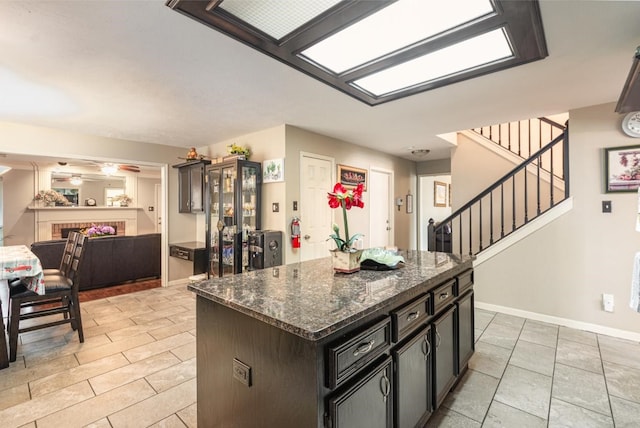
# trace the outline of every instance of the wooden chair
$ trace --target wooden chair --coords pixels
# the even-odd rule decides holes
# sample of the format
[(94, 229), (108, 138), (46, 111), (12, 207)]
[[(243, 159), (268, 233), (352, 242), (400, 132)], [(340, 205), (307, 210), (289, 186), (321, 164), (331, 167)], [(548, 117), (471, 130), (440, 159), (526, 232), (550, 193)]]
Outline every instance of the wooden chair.
[[(73, 330), (77, 330), (80, 343), (84, 340), (78, 294), (79, 286), (79, 279), (78, 270), (86, 245), (87, 237), (79, 233), (76, 240), (76, 246), (70, 261), (70, 267), (67, 273), (44, 275), (45, 294), (39, 295), (29, 289), (23, 284), (11, 288), (9, 299), (9, 313), (7, 330), (9, 331), (9, 361), (14, 362), (17, 356), (18, 337), (20, 333), (51, 327), (63, 324), (70, 323)], [(33, 324), (20, 328), (21, 321), (48, 316), (62, 313), (63, 319), (56, 319), (37, 324)]]
[(68, 235), (66, 243), (64, 249), (59, 269), (44, 269), (43, 271), (44, 275), (56, 275), (63, 274), (67, 275), (71, 266), (71, 262), (77, 243), (77, 241), (81, 233), (75, 231), (71, 231)]

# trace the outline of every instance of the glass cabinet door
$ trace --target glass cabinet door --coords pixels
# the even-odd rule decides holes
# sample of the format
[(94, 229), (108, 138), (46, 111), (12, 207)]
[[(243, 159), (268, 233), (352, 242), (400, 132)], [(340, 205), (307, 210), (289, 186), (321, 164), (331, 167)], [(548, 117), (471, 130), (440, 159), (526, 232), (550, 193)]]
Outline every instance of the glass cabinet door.
[(248, 241), (249, 232), (255, 231), (258, 228), (257, 215), (258, 204), (257, 189), (258, 184), (257, 179), (260, 172), (255, 165), (242, 165), (242, 185), (241, 192), (242, 214), (242, 271), (247, 270), (249, 262)]
[(261, 177), (261, 163), (239, 160), (208, 166), (206, 175), (208, 190), (207, 217), (207, 244), (209, 252), (209, 274), (213, 276), (221, 276), (241, 273), (248, 269), (249, 259), (248, 243), (249, 233), (260, 229)]
[(212, 169), (208, 171), (209, 197), (209, 208), (208, 231), (210, 243), (209, 260), (209, 275), (218, 276), (221, 268), (220, 261), (220, 232), (218, 229), (218, 224), (221, 218), (220, 211), (220, 187), (221, 177), (219, 169)]
[(235, 189), (237, 174), (237, 170), (235, 166), (223, 167), (221, 171), (222, 220), (224, 226), (221, 231), (222, 265), (223, 275), (234, 274), (237, 254), (234, 254), (236, 236), (238, 232), (238, 226), (236, 220), (236, 212), (237, 206), (235, 202)]

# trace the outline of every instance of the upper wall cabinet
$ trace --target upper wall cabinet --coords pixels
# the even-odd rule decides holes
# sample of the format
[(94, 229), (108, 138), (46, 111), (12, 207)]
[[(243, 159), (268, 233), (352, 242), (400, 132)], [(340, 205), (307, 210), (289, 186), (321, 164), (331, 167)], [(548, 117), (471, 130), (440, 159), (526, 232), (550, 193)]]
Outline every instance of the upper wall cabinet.
[(179, 174), (178, 178), (179, 184), (179, 213), (204, 213), (204, 192), (205, 188), (204, 184), (205, 170), (205, 166), (211, 163), (207, 160), (198, 160), (196, 161), (190, 161), (172, 166), (179, 169)]

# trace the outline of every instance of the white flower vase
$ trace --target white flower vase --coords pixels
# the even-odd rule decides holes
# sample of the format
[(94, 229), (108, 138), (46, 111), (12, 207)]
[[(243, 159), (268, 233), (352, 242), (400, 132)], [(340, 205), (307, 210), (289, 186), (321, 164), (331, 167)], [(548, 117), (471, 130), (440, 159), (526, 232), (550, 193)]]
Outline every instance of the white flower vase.
[(332, 258), (332, 263), (334, 271), (341, 273), (352, 273), (356, 272), (360, 270), (360, 258), (363, 250), (357, 250), (343, 251), (337, 250), (331, 250)]

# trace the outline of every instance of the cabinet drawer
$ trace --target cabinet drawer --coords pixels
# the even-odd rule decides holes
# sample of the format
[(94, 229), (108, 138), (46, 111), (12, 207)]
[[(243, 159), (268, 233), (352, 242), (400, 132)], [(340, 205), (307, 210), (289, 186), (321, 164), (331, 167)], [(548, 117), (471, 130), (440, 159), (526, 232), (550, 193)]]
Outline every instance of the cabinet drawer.
[(394, 342), (398, 341), (406, 334), (410, 332), (428, 318), (430, 314), (430, 296), (426, 294), (403, 307), (396, 310), (391, 313), (392, 321), (392, 338)]
[(328, 386), (333, 389), (339, 385), (354, 374), (360, 369), (375, 358), (383, 353), (389, 348), (391, 341), (391, 319), (387, 317), (376, 324), (353, 336), (328, 347)]
[(458, 296), (463, 295), (465, 291), (473, 286), (473, 270), (470, 269), (464, 272), (457, 277), (457, 290), (456, 295)]
[(454, 291), (456, 283), (456, 279), (453, 279), (440, 286), (432, 291), (434, 305), (434, 315), (441, 309), (445, 307), (449, 304), (454, 301)]

